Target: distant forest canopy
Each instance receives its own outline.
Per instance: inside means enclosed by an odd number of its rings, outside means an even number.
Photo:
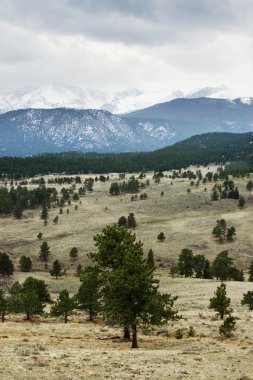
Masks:
[[[155,171],[164,170],[178,169],[192,165],[209,165],[211,162],[221,164],[232,162],[226,169],[232,173],[246,173],[253,170],[253,132],[239,134],[233,133],[223,133],[215,132],[194,136],[174,145],[152,152],[126,153],[112,154],[84,153],[70,152],[55,154],[43,154],[24,158],[14,157],[4,157],[0,158],[0,172],[3,178],[7,177],[9,178],[18,179],[40,175],[45,175],[55,173],[75,174],[121,172]]]

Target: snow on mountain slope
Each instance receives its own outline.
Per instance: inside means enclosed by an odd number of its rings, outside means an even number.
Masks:
[[[147,151],[158,149],[167,146],[191,136],[198,134],[217,131],[224,132],[248,132],[253,130],[253,98],[239,98],[232,100],[201,97],[202,98],[179,98],[126,114],[119,116],[113,114],[108,111],[93,109],[60,108],[52,109],[22,109],[0,114],[0,155],[26,155],[47,152],[80,151],[85,152],[89,151],[106,152]],[[135,97],[141,96],[135,89]],[[133,95],[133,90],[128,94]],[[123,97],[129,95],[123,93]]]
[[[20,90],[10,96],[0,97],[0,110],[4,111],[8,110],[32,108],[59,108],[61,107],[87,109],[99,109],[102,103],[106,103],[109,99],[108,95],[100,91],[76,86],[61,86],[52,84],[29,90]]]
[[[12,110],[31,108],[43,108],[48,109],[66,107],[66,108],[89,109],[99,109],[106,110],[112,113],[120,114],[147,107],[159,102],[164,102],[180,96],[185,96],[182,92],[169,94],[169,92],[144,92],[137,89],[130,89],[120,92],[107,92],[94,89],[90,89],[83,86],[62,86],[51,84],[33,89],[21,89],[10,95],[0,95],[0,113],[6,112]]]
[[[71,86],[50,84],[37,88],[27,88],[21,89],[10,95],[0,95],[0,113],[6,112],[12,110],[30,108],[43,108],[48,109],[66,107],[66,108],[89,109],[99,109],[106,110],[115,114],[122,114],[145,108],[155,104],[169,101],[178,98],[195,98],[204,97],[233,99],[237,97],[230,89],[223,85],[216,87],[207,87],[195,90],[185,95],[182,91],[177,91],[171,92],[171,89],[160,91],[143,91],[134,88],[119,92],[107,92],[94,89],[90,89],[83,86]]]
[[[142,124],[138,122],[125,120],[104,110],[84,110],[61,108],[55,109],[26,109],[8,112],[0,115],[0,156],[7,155],[26,155],[47,152],[77,151],[86,152],[90,151],[103,152],[124,152],[129,151],[152,150],[168,144],[173,136],[173,132],[170,127],[168,122],[150,122],[148,128],[146,123]]]

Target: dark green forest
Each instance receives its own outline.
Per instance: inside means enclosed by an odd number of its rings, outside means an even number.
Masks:
[[[7,177],[15,179],[30,177],[36,175],[43,175],[55,173],[75,174],[80,173],[98,173],[121,172],[129,172],[155,170],[153,171],[176,169],[182,168],[192,164],[207,165],[211,162],[215,163],[224,164],[228,162],[232,163],[228,169],[232,172],[249,172],[253,167],[253,132],[240,134],[230,133],[220,133],[216,132],[194,136],[171,146],[152,152],[144,152],[111,154],[85,153],[70,152],[55,154],[44,154],[22,158],[16,157],[0,157],[0,172],[3,178]]]

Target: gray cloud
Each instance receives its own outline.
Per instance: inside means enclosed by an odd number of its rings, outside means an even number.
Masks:
[[[52,1],[46,0],[42,1],[38,0],[2,0],[0,7],[1,13],[5,20],[16,23],[32,30],[49,30],[54,33],[67,34],[78,34],[105,41],[115,41],[130,44],[146,44],[155,45],[183,39],[188,40],[193,37],[198,38],[200,34],[218,33],[223,32],[228,33],[236,29],[249,34],[252,30],[252,2],[248,0],[240,0],[240,6],[237,0],[185,0],[126,0],[122,1],[114,0],[60,0]]]
[[[1,51],[0,62],[1,83],[3,87],[35,83],[56,82],[81,83],[96,87],[111,87],[138,86],[142,87],[169,86],[182,89],[224,83],[243,90],[251,87],[252,67],[253,4],[251,0],[155,0],[29,0],[0,0],[0,47]],[[247,84],[239,84],[247,77]]]

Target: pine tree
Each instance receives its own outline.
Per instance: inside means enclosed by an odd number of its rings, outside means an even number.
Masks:
[[[118,220],[118,224],[117,222],[118,227],[127,227],[127,218],[125,216],[121,216]]]
[[[68,317],[73,311],[76,307],[76,302],[75,297],[70,298],[72,297],[69,296],[69,292],[65,289],[59,293],[59,296],[57,300],[54,304],[51,309],[51,315],[56,317],[61,316],[65,317],[64,318],[64,322],[67,323],[68,321]]]
[[[78,251],[77,247],[73,247],[70,249],[69,256],[72,260],[75,260],[78,256]]]
[[[155,267],[154,254],[152,249],[151,248],[148,252],[147,259],[146,261],[147,265],[150,269],[154,269]]]
[[[249,306],[249,310],[253,310],[253,291],[248,291],[247,293],[243,294],[243,298],[241,302],[242,305],[247,305]]]
[[[240,196],[238,203],[239,208],[243,208],[245,206],[245,202],[246,202],[244,197],[242,196]]]
[[[18,203],[17,203],[14,210],[14,216],[18,219],[20,219],[22,217],[23,211],[23,207]]]
[[[145,260],[141,242],[136,242],[136,237],[122,227],[107,227],[102,233],[95,236],[96,245],[99,251],[91,255],[92,260],[97,264],[102,272],[103,285],[101,291],[101,299],[104,316],[111,319],[116,323],[124,328],[131,327],[132,335],[132,348],[138,348],[137,337],[137,332],[138,326],[142,324],[149,325],[159,325],[165,323],[170,319],[173,320],[179,318],[177,311],[173,309],[174,303],[177,298],[167,294],[160,294],[158,291],[158,281],[153,278],[153,271],[148,268]]]
[[[182,250],[179,256],[178,263],[178,271],[180,275],[184,275],[186,277],[192,277],[194,272],[194,258],[192,250],[186,248]]]
[[[99,276],[100,272],[97,266],[91,267],[93,266],[89,266],[82,270],[80,276],[81,286],[80,286],[76,296],[76,299],[78,303],[78,308],[85,310],[89,313],[89,321],[93,321],[94,316],[97,314],[100,309],[100,304],[99,300],[100,296],[99,289],[100,289],[101,281]]]
[[[47,261],[50,254],[50,249],[47,242],[43,242],[40,247],[40,251],[39,256],[41,260],[45,262]]]
[[[23,256],[20,257],[19,264],[22,272],[30,272],[32,268],[32,262],[30,258],[31,257],[28,257],[23,255]]]
[[[217,220],[216,226],[214,228],[212,232],[212,233],[215,237],[219,239],[220,243],[222,243],[225,239],[226,234],[227,230],[227,225],[225,220],[223,219],[219,220]]]
[[[229,314],[233,313],[231,308],[229,308],[230,304],[230,298],[227,297],[226,289],[226,285],[222,282],[221,285],[217,287],[216,292],[215,290],[214,295],[210,300],[209,308],[214,309],[218,314],[223,321],[225,314],[231,315]]]
[[[3,252],[0,252],[0,274],[8,276],[12,275],[14,271],[14,267],[13,263],[7,253]]]
[[[111,184],[109,191],[111,195],[119,195],[120,192],[119,185],[117,182],[115,182]]]
[[[130,229],[135,229],[136,227],[136,222],[135,218],[134,213],[130,213],[128,216],[127,221],[127,227]]]
[[[48,209],[46,204],[44,203],[42,207],[41,215],[41,219],[46,220],[47,220],[48,216]]]
[[[249,272],[247,273],[249,273],[249,277],[248,281],[253,282],[253,261],[252,261],[249,268]]]
[[[212,275],[218,279],[222,280],[220,281],[225,281],[231,279],[234,266],[233,263],[233,258],[229,257],[229,254],[227,250],[220,252],[215,258],[212,264],[211,269]]]
[[[157,240],[161,242],[163,242],[166,238],[163,232],[160,232],[157,237]]]
[[[10,291],[10,299],[9,304],[10,312],[17,313],[25,312],[26,317],[29,322],[34,314],[43,314],[44,302],[51,302],[51,299],[47,289],[47,285],[42,280],[38,280],[32,277],[28,277],[21,286],[18,282],[14,283]]]
[[[58,277],[63,275],[62,272],[62,266],[58,260],[55,260],[53,263],[53,267],[51,271],[50,272],[51,276],[55,276],[57,280]]]
[[[233,333],[235,329],[236,321],[238,318],[234,316],[230,315],[228,315],[225,319],[222,325],[220,326],[219,331],[220,335],[226,338],[229,338],[233,336]]]

